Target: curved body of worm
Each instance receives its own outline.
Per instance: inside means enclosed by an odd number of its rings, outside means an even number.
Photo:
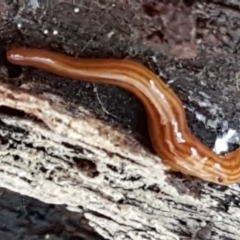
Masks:
[[[62,54],[39,49],[17,48],[7,51],[7,59],[13,64],[36,67],[55,74],[74,79],[95,82],[107,83],[119,86],[130,91],[138,97],[143,103],[147,111],[149,132],[152,144],[156,152],[163,162],[169,166],[172,170],[181,172],[184,174],[197,177],[207,181],[225,185],[238,182],[240,178],[240,148],[223,156],[218,155],[192,135],[188,128],[185,113],[181,101],[171,89],[157,76],[147,68],[140,64],[130,60],[124,59],[92,59],[76,58]]]

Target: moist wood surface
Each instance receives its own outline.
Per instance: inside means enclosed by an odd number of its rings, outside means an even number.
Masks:
[[[236,137],[229,149],[233,149],[239,146],[237,137],[240,130],[239,79],[239,34],[240,4],[236,1],[187,1],[183,4],[175,0],[175,6],[144,1],[75,1],[75,5],[66,1],[53,1],[47,3],[34,1],[23,1],[20,6],[17,1],[1,0],[0,5],[0,36],[1,40],[0,101],[0,155],[1,216],[0,235],[10,239],[41,239],[48,236],[52,239],[165,239],[240,239],[239,224],[240,215],[239,202],[239,184],[223,187],[169,172],[167,172],[152,150],[147,130],[145,110],[137,98],[126,91],[113,86],[85,83],[59,77],[36,69],[16,67],[7,63],[4,56],[6,48],[20,46],[39,47],[69,54],[87,57],[129,57],[141,62],[163,78],[183,101],[187,114],[188,124],[193,134],[210,147],[213,147],[217,136],[231,129],[236,130]],[[197,54],[193,60],[187,57]]]

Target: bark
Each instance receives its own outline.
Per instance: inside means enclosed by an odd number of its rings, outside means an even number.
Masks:
[[[225,187],[209,183],[171,172],[153,152],[147,132],[145,112],[141,103],[132,94],[113,86],[86,83],[63,78],[35,69],[17,67],[9,64],[2,56],[0,78],[0,135],[1,143],[0,186],[27,197],[31,197],[49,205],[37,204],[40,213],[45,214],[42,209],[54,205],[64,205],[68,211],[61,207],[57,208],[63,217],[77,222],[76,225],[62,223],[61,234],[54,229],[51,237],[62,239],[149,239],[153,240],[194,239],[240,239],[239,223],[240,215],[238,192],[240,188],[238,183]],[[238,87],[239,69],[238,45],[239,39],[239,3],[235,1],[219,1],[183,2],[177,1],[154,3],[143,1],[83,1],[72,4],[56,1],[38,4],[34,1],[15,3],[2,0],[0,5],[1,17],[0,27],[3,55],[6,48],[13,46],[28,46],[45,48],[68,54],[92,57],[126,57],[136,58],[162,77],[183,101],[192,133],[213,149],[216,138],[231,129],[235,129],[235,136],[228,150],[238,147],[239,119]],[[46,236],[55,225],[50,224],[51,216],[46,220],[42,233]],[[24,234],[30,239],[32,233],[25,227]],[[13,218],[13,208],[9,208],[8,215]],[[2,199],[0,202],[3,207],[6,200]],[[10,229],[5,234],[12,234]]]

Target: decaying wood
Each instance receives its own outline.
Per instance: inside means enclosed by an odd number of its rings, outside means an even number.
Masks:
[[[0,131],[2,139],[8,136],[8,141],[1,145],[1,157],[0,174],[1,186],[28,196],[36,198],[44,202],[54,204],[66,204],[69,210],[81,212],[98,233],[107,239],[179,239],[183,235],[191,237],[200,233],[202,228],[211,225],[210,231],[216,232],[210,239],[219,239],[224,236],[234,239],[239,232],[238,223],[240,212],[237,206],[226,206],[220,203],[218,199],[226,200],[227,195],[231,196],[239,191],[239,185],[232,185],[224,193],[213,187],[205,185],[199,196],[191,195],[186,189],[183,195],[169,182],[164,173],[164,166],[159,163],[159,159],[136,144],[132,149],[126,142],[127,136],[113,129],[99,121],[79,107],[74,115],[66,110],[66,105],[63,100],[53,95],[34,96],[23,89],[13,89],[5,85],[0,85],[0,102],[2,106],[21,111],[27,114],[23,118],[1,115],[1,121],[5,128]],[[179,181],[178,185],[184,188],[183,184]],[[17,129],[12,132],[5,129]],[[204,234],[209,235],[208,231]]]
[[[226,187],[215,185],[170,172],[153,152],[135,137],[135,132],[145,138],[142,129],[147,127],[143,124],[135,127],[143,117],[142,107],[133,96],[117,88],[97,85],[92,87],[35,70],[19,69],[1,61],[0,81],[0,186],[23,195],[32,197],[48,204],[65,204],[67,209],[77,212],[87,220],[90,227],[105,239],[116,240],[141,240],[145,239],[158,240],[188,239],[235,240],[240,239],[239,220],[240,222],[239,195],[240,185],[236,184]],[[1,34],[3,50],[13,45],[49,48],[66,53],[95,57],[105,57],[136,56],[153,71],[161,76],[174,90],[182,100],[186,109],[189,126],[194,134],[209,146],[213,148],[216,137],[230,129],[240,132],[239,103],[239,64],[238,49],[239,29],[237,19],[240,18],[238,1],[196,1],[187,11],[180,1],[171,1],[177,3],[178,9],[185,9],[191,24],[187,26],[188,34],[180,28],[188,23],[180,14],[175,20],[172,5],[151,4],[147,1],[86,1],[75,4],[78,8],[73,16],[73,5],[63,1],[59,3],[39,4],[41,11],[30,0],[28,7],[0,0]],[[171,52],[181,59],[193,54],[198,54],[194,60],[172,59]],[[142,7],[150,4],[154,14],[143,14]],[[155,42],[147,37],[157,34],[158,40]],[[176,25],[176,19],[180,19],[181,25]],[[162,23],[167,19],[168,25]],[[173,34],[177,28],[178,35]],[[194,16],[196,26],[192,21]],[[233,143],[240,145],[237,140]]]

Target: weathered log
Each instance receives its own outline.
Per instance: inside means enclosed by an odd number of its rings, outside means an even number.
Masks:
[[[65,205],[68,210],[78,212],[88,226],[105,239],[240,239],[239,220],[239,183],[224,187],[170,172],[152,150],[148,138],[144,110],[140,102],[131,94],[121,89],[111,86],[84,83],[49,74],[36,69],[15,67],[2,60],[0,92],[0,134],[1,138],[0,153],[0,186],[23,195],[32,197],[48,204]],[[237,139],[240,125],[238,95],[239,62],[238,51],[238,20],[240,16],[238,3],[233,1],[210,1],[196,2],[187,9],[177,0],[177,8],[166,4],[147,7],[154,16],[145,13],[147,1],[82,1],[74,6],[63,2],[48,5],[41,3],[39,7],[30,2],[27,8],[25,2],[20,5],[1,1],[1,23],[2,49],[11,46],[21,46],[42,47],[71,54],[96,57],[119,57],[123,56],[136,57],[168,83],[183,101],[187,114],[189,126],[194,134],[213,149],[216,137],[230,129],[236,130],[236,137],[231,148],[239,145]],[[181,16],[182,11],[188,11],[188,20],[194,18],[196,23],[187,25],[189,36],[178,38],[172,35],[174,29],[183,27],[186,23]],[[159,30],[157,37],[163,36],[162,42],[154,43],[148,36]],[[176,26],[171,14],[180,10],[177,20],[182,24]],[[189,56],[188,52],[197,54],[195,59],[180,60]],[[168,21],[169,30],[163,23],[163,18]],[[85,234],[81,239],[88,239]],[[178,59],[173,59],[174,54]]]

